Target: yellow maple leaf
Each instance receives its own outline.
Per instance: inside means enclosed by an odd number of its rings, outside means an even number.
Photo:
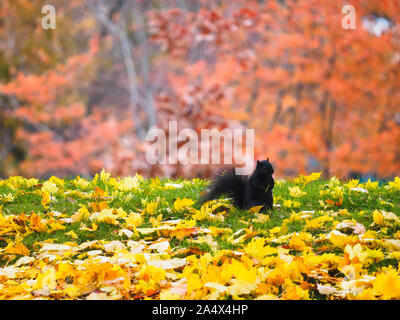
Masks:
[[[305,176],[301,175],[293,180],[295,184],[306,184],[308,183],[319,179],[322,173],[323,172],[316,172],[311,174],[307,176]]]
[[[373,215],[373,219],[375,224],[379,226],[385,226],[386,224],[384,220],[384,216],[383,215],[380,211],[376,210],[374,210]]]
[[[66,233],[66,235],[67,235],[74,239],[77,239],[78,237],[74,231],[72,230]]]
[[[159,203],[155,201],[151,201],[151,202],[146,203],[146,207],[143,209],[141,214],[143,215],[146,214],[153,215],[155,212],[157,208],[158,204]]]
[[[287,208],[299,208],[301,205],[301,203],[297,201],[293,201],[289,199],[290,200],[284,200],[283,202],[283,206]]]
[[[5,249],[4,253],[13,254],[28,256],[29,254],[30,253],[28,248],[21,242],[16,243],[10,242]]]
[[[166,279],[165,278],[167,274],[165,270],[151,265],[145,265],[141,270],[138,277],[146,281],[152,280],[156,282],[158,282],[164,279]]]
[[[365,183],[366,189],[371,190],[375,190],[377,187],[378,189],[379,181],[373,182],[372,183],[370,179]]]
[[[29,222],[30,222],[29,228],[38,232],[43,232],[47,230],[47,224],[46,226],[47,221],[46,220],[41,218],[38,214],[34,213],[32,213],[29,218]]]
[[[256,218],[252,219],[252,222],[261,223],[265,223],[270,220],[270,219],[269,215],[257,213],[255,214]]]
[[[373,291],[375,295],[379,295],[382,299],[386,300],[393,299],[400,299],[400,277],[397,271],[390,267],[388,268],[383,268],[382,272],[377,275],[375,280],[373,284]]]
[[[192,199],[188,199],[186,198],[180,199],[179,197],[175,200],[174,205],[174,209],[177,211],[181,211],[183,209],[190,207],[194,204],[194,201]]]
[[[186,275],[187,283],[187,294],[190,299],[195,299],[200,297],[201,296],[201,292],[200,291],[203,287],[203,285],[198,274],[192,273],[193,274],[188,274]]]
[[[81,189],[85,189],[89,188],[91,184],[85,179],[83,179],[78,175],[72,182],[76,187]]]
[[[273,235],[279,234],[280,233],[282,228],[278,226],[276,227],[275,227],[269,230],[269,232]]]
[[[261,259],[262,259],[267,255],[269,255],[277,253],[277,249],[269,246],[265,246],[265,244],[266,240],[262,238],[253,238],[250,243],[247,244],[244,248],[244,252],[249,255],[256,258]]]
[[[228,293],[232,295],[236,295],[249,294],[253,291],[257,289],[257,283],[253,282],[246,281],[241,279],[233,279],[232,281],[233,285],[229,286],[227,290]]]
[[[342,234],[335,234],[331,233],[329,237],[329,241],[335,246],[340,248],[344,248],[346,245],[351,244],[357,243],[359,240],[358,236],[354,235],[347,236]]]
[[[320,219],[316,218],[311,220],[306,220],[306,225],[305,229],[308,230],[316,230],[320,228],[323,224],[323,223]]]
[[[175,236],[178,240],[182,240],[195,234],[197,234],[200,229],[201,228],[195,227],[193,228],[181,228],[173,230],[170,235],[171,237],[171,238]]]
[[[356,244],[355,246],[347,245],[346,246],[344,250],[345,253],[347,253],[350,261],[356,258],[360,258],[358,259],[361,261],[362,248],[360,244]]]
[[[50,194],[54,194],[58,192],[58,188],[56,184],[50,181],[45,181],[41,189],[42,192],[46,192]]]
[[[299,187],[300,186],[293,186],[295,187],[290,187],[288,188],[291,196],[294,197],[299,198],[307,194],[307,193],[302,191]]]
[[[255,206],[251,208],[248,210],[246,211],[249,213],[258,213],[261,209],[263,206],[264,205],[259,205],[261,206]]]
[[[141,225],[143,222],[141,214],[132,212],[130,212],[130,213],[125,219],[126,223],[126,227],[129,229],[132,229],[137,227]]]
[[[76,271],[74,266],[70,263],[69,262],[61,261],[57,266],[56,278],[59,279],[63,279],[74,274],[75,274]]]
[[[51,228],[47,230],[47,233],[51,233],[58,230],[64,230],[66,227],[59,222],[55,221],[53,222],[48,223],[48,227]]]
[[[86,207],[87,206],[82,205],[81,206],[78,211],[71,216],[71,220],[72,219],[76,222],[78,222],[89,217],[90,213]]]
[[[98,203],[98,208],[100,211],[104,209],[108,209],[109,208],[107,203],[106,201],[102,201]]]
[[[303,238],[300,236],[296,234],[293,234],[289,242],[289,247],[294,250],[299,251],[303,251],[307,248],[308,248]]]
[[[116,219],[121,217],[121,214],[117,212],[117,210],[111,208],[109,209],[104,209],[99,212],[96,212],[90,216],[90,219],[93,220],[100,222],[105,222],[110,224],[114,224],[114,225],[118,224],[118,221]],[[115,210],[115,215],[114,213]]]
[[[307,300],[309,299],[309,295],[308,290],[305,290],[300,287],[301,286],[293,285],[289,285],[291,286],[287,286],[282,294],[282,298],[288,300]]]
[[[383,243],[385,248],[389,251],[388,252],[400,251],[400,240],[394,239],[385,239]]]
[[[158,218],[150,217],[149,221],[152,225],[154,228],[160,226],[162,221],[163,216],[164,215],[160,214],[156,217]]]
[[[42,204],[44,208],[48,208],[48,204],[52,201],[51,200],[49,192],[45,191],[43,191],[41,192],[42,196],[41,204]]]
[[[200,211],[195,209],[193,209],[194,214],[192,215],[192,219],[197,220],[205,220],[209,218],[210,218],[211,212],[211,211],[210,207],[206,204],[204,204],[200,209]]]
[[[37,277],[35,285],[33,287],[35,290],[46,289],[46,288],[50,290],[55,289],[57,284],[56,281],[56,272],[54,268],[50,266],[45,272],[39,273],[38,277]]]
[[[137,174],[133,177],[126,177],[121,180],[123,181],[119,181],[116,187],[117,190],[125,191],[129,191],[138,188],[141,180],[144,179],[139,175]]]

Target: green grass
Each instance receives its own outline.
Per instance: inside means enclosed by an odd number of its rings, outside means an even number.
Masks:
[[[388,191],[382,186],[367,193],[360,193],[352,191],[344,191],[343,204],[337,207],[321,205],[320,190],[327,190],[330,181],[318,180],[305,185],[301,189],[308,194],[299,198],[291,197],[287,188],[297,185],[291,180],[276,184],[273,192],[276,206],[273,211],[268,213],[271,219],[264,223],[252,222],[254,215],[244,210],[233,209],[226,215],[224,222],[205,220],[197,221],[197,225],[206,228],[212,226],[220,228],[230,228],[233,233],[241,229],[252,226],[257,233],[267,235],[267,230],[282,225],[282,221],[289,218],[293,212],[314,211],[313,218],[323,215],[326,211],[337,211],[347,209],[350,215],[338,216],[335,220],[339,221],[353,219],[367,226],[373,223],[372,214],[374,210],[380,210],[391,211],[400,217],[400,191]],[[189,198],[195,201],[194,208],[201,209],[198,201],[200,192],[206,189],[208,181],[199,179],[193,180],[173,179],[147,179],[142,182],[139,190],[121,193],[119,197],[112,197],[106,201],[110,208],[122,208],[126,211],[140,212],[144,208],[143,201],[157,201],[158,205],[156,214],[163,214],[163,220],[176,219],[188,219],[188,211],[177,212],[170,209],[177,198]],[[3,204],[2,210],[5,215],[10,214],[18,215],[22,214],[29,215],[34,212],[44,217],[48,216],[49,212],[56,211],[69,216],[73,215],[83,204],[89,208],[91,202],[95,201],[91,198],[87,199],[73,195],[67,196],[61,192],[56,195],[56,201],[51,203],[49,209],[44,209],[41,203],[41,196],[35,193],[36,187],[21,188],[16,191],[5,185],[0,185],[0,195],[12,193],[15,200]],[[106,223],[99,223],[98,228],[95,232],[91,232],[79,230],[80,224],[65,224],[66,229],[48,233],[33,232],[24,237],[23,242],[31,250],[36,242],[51,239],[56,243],[71,241],[70,237],[64,234],[72,230],[77,234],[78,239],[74,240],[78,244],[92,239],[120,240],[125,238],[116,234],[119,226]],[[209,249],[206,244],[196,244],[190,241],[174,239],[171,243],[172,246],[181,247],[196,246],[205,251]],[[287,222],[287,233],[304,231],[305,220]],[[237,246],[232,244],[227,237],[217,237],[220,248],[233,249]],[[301,202],[300,208],[287,208],[282,205],[283,201],[289,199]],[[321,230],[310,231],[314,235],[325,232],[330,229],[332,222],[327,222]],[[162,187],[166,183],[183,184],[183,188],[175,189],[166,189]],[[98,186],[112,195],[113,191],[111,187],[99,181]],[[70,179],[65,181],[64,190],[76,190]],[[150,216],[145,214],[142,227],[151,227]],[[399,230],[398,225],[388,229],[389,236]],[[157,234],[144,237],[149,240],[158,238]],[[91,221],[82,221],[90,226]],[[5,241],[1,241],[0,246],[5,246]],[[364,215],[360,215],[360,211],[364,211]]]
[[[378,185],[354,181],[324,180],[318,178],[318,174],[289,180],[277,180],[273,191],[275,208],[271,211],[238,210],[223,198],[201,206],[198,200],[201,193],[206,190],[209,181],[201,179],[144,179],[138,176],[127,178],[113,178],[103,172],[90,181],[71,179],[28,180],[16,177],[0,181],[0,267],[9,266],[13,268],[22,255],[27,255],[32,267],[21,267],[27,276],[17,281],[29,285],[43,264],[57,268],[57,260],[48,261],[49,257],[65,260],[72,264],[89,263],[96,269],[100,263],[93,260],[91,254],[102,254],[103,258],[114,258],[121,254],[137,264],[125,273],[129,277],[131,293],[125,297],[146,296],[146,281],[138,282],[141,270],[147,272],[144,254],[156,261],[185,257],[185,265],[173,271],[177,278],[196,269],[194,277],[186,280],[195,285],[197,274],[203,285],[210,281],[201,264],[211,259],[216,272],[228,272],[231,265],[245,280],[247,270],[260,281],[249,296],[245,286],[241,297],[249,299],[271,293],[277,297],[322,299],[331,298],[318,290],[318,285],[330,284],[342,292],[341,284],[347,281],[349,266],[357,267],[362,278],[377,279],[377,284],[369,283],[375,289],[365,292],[371,297],[382,297],[381,284],[395,277],[400,259],[400,179]],[[44,243],[69,244],[68,254],[61,252],[56,258]],[[159,253],[154,251],[160,240],[168,240],[168,247]],[[3,289],[6,298],[13,296],[13,283],[9,282]],[[131,245],[144,247],[143,258],[128,249]],[[222,283],[236,293],[233,279]],[[388,290],[383,297],[398,297],[396,290]],[[84,275],[77,269],[70,277],[77,279]],[[344,221],[347,228],[340,229],[338,224]],[[234,296],[221,294],[221,298],[230,299]],[[284,283],[280,282],[281,273],[286,277]],[[154,288],[165,293],[156,283]],[[345,293],[350,300],[353,293]],[[297,275],[289,281],[294,271]],[[60,279],[59,286],[66,285]],[[86,242],[82,248],[75,247]],[[105,270],[110,266],[102,265]],[[59,248],[67,246],[49,246]]]

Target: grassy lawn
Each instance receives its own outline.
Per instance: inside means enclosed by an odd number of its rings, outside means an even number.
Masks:
[[[266,213],[256,207],[246,211],[234,209],[227,199],[211,202],[201,207],[198,203],[199,194],[207,187],[207,180],[145,179],[139,176],[123,178],[116,178],[103,171],[92,180],[51,178],[45,181],[15,177],[0,181],[0,299],[396,299],[400,298],[400,275],[399,271],[400,249],[400,178],[380,185],[376,182],[340,181],[336,177],[324,182],[317,173],[289,181],[278,180],[274,189],[274,211]]]

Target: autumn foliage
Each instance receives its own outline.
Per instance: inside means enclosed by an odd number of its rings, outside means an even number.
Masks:
[[[0,300],[68,299],[83,300],[208,300],[396,300],[400,299],[400,208],[396,205],[400,196],[400,177],[381,185],[377,182],[341,181],[334,177],[329,180],[320,180],[320,172],[286,181],[277,179],[274,191],[274,210],[267,213],[258,206],[247,210],[237,210],[228,199],[217,199],[198,206],[198,194],[208,183],[202,179],[146,179],[139,175],[119,178],[102,171],[89,180],[80,177],[70,180],[51,177],[46,181],[33,178],[11,177],[0,182]]]
[[[289,1],[170,1],[117,1],[112,4],[106,1],[53,1],[57,11],[57,30],[43,30],[41,25],[43,1],[5,1],[0,12],[0,83],[1,107],[0,116],[5,124],[1,129],[0,154],[4,163],[0,168],[0,175],[20,174],[40,176],[81,174],[92,175],[103,167],[120,176],[137,172],[147,175],[185,176],[210,175],[214,167],[202,165],[174,165],[150,166],[145,158],[147,144],[142,137],[153,126],[168,130],[168,120],[178,120],[178,128],[192,128],[198,131],[204,128],[251,128],[255,130],[256,142],[255,159],[268,157],[275,163],[278,176],[290,176],[313,171],[323,171],[326,176],[336,175],[342,177],[354,174],[374,174],[380,177],[392,177],[400,173],[400,70],[399,33],[400,3],[396,1],[350,0],[356,11],[356,29],[345,30],[342,26],[342,2],[329,0]],[[368,28],[366,22],[384,18],[390,25],[377,35]],[[17,145],[23,150],[23,154],[14,150]]]

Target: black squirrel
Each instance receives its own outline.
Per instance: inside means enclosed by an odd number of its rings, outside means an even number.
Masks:
[[[234,168],[222,172],[215,178],[214,178],[208,191],[205,195],[201,197],[200,202],[203,203],[215,199],[224,194],[233,198],[234,205],[241,209],[248,209],[255,206],[264,205],[263,209],[273,209],[273,197],[272,190],[275,183],[273,177],[274,170],[268,158],[267,160],[257,161],[257,165],[254,171],[250,177],[246,176],[236,175]]]

